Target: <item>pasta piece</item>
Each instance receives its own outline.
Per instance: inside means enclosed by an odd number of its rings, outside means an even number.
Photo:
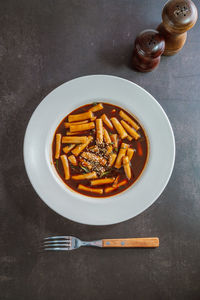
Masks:
[[[65,129],[66,128],[68,128],[72,125],[76,125],[88,123],[88,120],[83,120],[85,121],[80,121],[72,123],[66,122],[64,122]]]
[[[108,166],[111,167],[112,167],[114,163],[117,156],[117,154],[115,153],[111,153],[109,157],[109,162]]]
[[[122,186],[126,184],[127,182],[127,180],[125,179],[123,180],[117,184],[116,188],[117,186],[117,188]]]
[[[120,176],[121,175],[118,175],[113,183],[112,187],[117,187]]]
[[[66,155],[62,155],[60,156],[62,163],[63,167],[65,176],[65,179],[68,180],[70,179],[70,172],[68,160]]]
[[[93,138],[92,136],[88,136],[87,139],[86,143],[78,145],[72,150],[72,153],[76,156],[78,156],[90,143],[93,139]]]
[[[127,155],[129,159],[130,162],[135,152],[135,149],[129,148],[127,150]]]
[[[97,145],[89,147],[89,149],[93,152],[99,152],[99,149]]]
[[[119,168],[117,169],[121,168],[122,161],[123,155],[124,157],[129,146],[128,144],[123,143],[122,142],[121,147],[118,154],[115,164],[115,168]]]
[[[90,119],[91,121],[95,121],[97,118],[97,116],[95,116]]]
[[[112,183],[114,182],[115,178],[114,177],[112,178],[105,178],[101,179],[91,180],[91,184],[92,186],[97,185],[102,185]]]
[[[68,122],[73,122],[85,120],[90,119],[94,116],[92,112],[93,111],[89,111],[87,112],[73,115],[69,115],[68,118]]]
[[[103,105],[100,103],[96,105],[95,105],[89,109],[89,111],[94,112],[98,111],[103,109]]]
[[[137,140],[140,136],[134,129],[129,126],[126,122],[122,120],[121,123],[123,126],[131,136]]]
[[[78,175],[74,175],[73,174],[72,179],[77,180],[92,179],[98,178],[97,177],[97,176],[96,172],[89,172],[91,173],[87,173]]]
[[[68,159],[71,163],[72,165],[77,166],[78,164],[78,163],[75,156],[74,155],[70,155],[68,158]]]
[[[103,141],[103,126],[102,119],[96,119],[96,138],[97,142],[101,144]]]
[[[64,136],[62,139],[62,143],[76,143],[74,144],[86,143],[87,141],[87,136]]]
[[[61,145],[61,137],[62,137],[60,133],[58,133],[57,135],[56,133],[56,138],[55,153],[55,159],[59,159],[60,155]]]
[[[124,185],[127,183],[127,180],[124,180],[120,182],[115,186],[117,187],[109,187],[105,188],[104,192],[105,190],[105,193],[107,193],[111,192]]]
[[[117,134],[113,134],[109,137],[111,137],[111,141],[115,144],[113,144],[114,148],[118,148],[118,135]]]
[[[120,117],[126,121],[134,128],[136,129],[134,130],[137,130],[141,127],[137,126],[139,125],[135,123],[126,113],[121,110],[119,113]]]
[[[83,134],[81,131],[77,132],[71,132],[67,131],[66,134],[68,136],[79,135]]]
[[[127,133],[120,123],[117,118],[113,117],[112,119],[111,117],[111,120],[115,128],[119,135],[120,135],[121,139],[125,139],[128,135]]]
[[[91,161],[98,162],[102,165],[104,166],[107,162],[108,161],[104,158],[95,154],[88,152],[83,152],[81,155],[82,157],[86,159]]]
[[[128,156],[124,156],[123,159],[123,165],[126,176],[128,179],[129,181],[131,177],[131,173],[130,162]]]
[[[107,187],[104,189],[105,193],[109,193],[117,189],[116,187]]]
[[[129,135],[128,134],[127,139],[130,141],[134,140],[133,139],[133,137],[132,137]]]
[[[67,146],[62,149],[65,154],[66,152],[66,154],[70,152],[75,146],[75,144],[70,144],[72,145]]]
[[[88,168],[90,170],[93,168],[91,163],[90,163],[84,159],[82,158],[80,158],[81,165],[84,167]]]
[[[104,128],[103,129],[103,135],[105,143],[110,144],[111,144],[111,139],[109,135],[107,130]]]
[[[103,189],[99,188],[92,188],[85,186],[81,184],[79,184],[78,187],[78,189],[89,192],[93,193],[102,194],[103,194]]]
[[[110,144],[107,148],[106,156],[108,156],[113,150],[112,144],[111,146]]]
[[[70,132],[82,131],[89,130],[95,128],[95,126],[94,122],[91,122],[89,123],[77,125],[71,125],[70,128]]]
[[[113,126],[111,122],[107,116],[105,115],[107,114],[103,114],[101,117],[101,118],[105,124],[106,126],[107,124],[108,128],[113,129]]]

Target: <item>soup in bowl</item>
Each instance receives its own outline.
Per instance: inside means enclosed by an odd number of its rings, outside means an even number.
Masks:
[[[54,135],[52,146],[52,157],[53,163],[58,174],[61,179],[68,187],[74,191],[87,196],[98,197],[111,197],[124,191],[134,184],[140,177],[148,161],[149,149],[149,144],[146,132],[135,116],[132,115],[120,107],[112,104],[101,102],[96,103],[89,104],[79,107],[66,116],[58,126]]]

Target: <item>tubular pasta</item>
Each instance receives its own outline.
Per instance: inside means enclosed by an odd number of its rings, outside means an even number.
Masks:
[[[109,157],[109,162],[108,166],[111,167],[112,167],[114,163],[117,156],[117,154],[115,153],[111,153]]]
[[[122,142],[121,147],[118,154],[115,164],[115,168],[118,168],[118,170],[121,166],[123,156],[125,156],[126,152],[127,148],[128,150],[129,145],[124,143],[123,144]]]
[[[67,131],[66,134],[68,136],[80,135],[84,133],[80,131],[78,132],[71,132]]]
[[[62,143],[71,143],[69,144],[73,143],[78,144],[82,143],[86,143],[87,141],[87,136],[65,136],[63,137],[62,138]]]
[[[89,192],[93,193],[102,194],[103,194],[103,189],[99,188],[93,188],[85,186],[81,184],[79,184],[78,187],[78,189]]]
[[[113,126],[111,122],[107,116],[105,115],[107,114],[103,114],[101,117],[101,118],[105,124],[106,126],[107,124],[108,128],[113,129]]]
[[[86,143],[78,145],[72,150],[72,153],[76,156],[78,156],[90,143],[93,139],[93,138],[92,136],[88,136],[87,139]]]
[[[89,109],[89,111],[94,112],[98,111],[103,109],[103,105],[100,103],[96,105],[95,105]]]
[[[91,180],[91,185],[93,186],[98,185],[102,185],[112,183],[114,182],[115,178],[105,178],[101,179]]]
[[[67,146],[62,149],[65,154],[66,152],[66,154],[72,150],[75,146],[75,144],[70,144],[72,145]]]
[[[115,128],[119,135],[120,135],[121,139],[125,139],[128,135],[127,133],[120,123],[117,118],[113,117],[112,119],[111,117],[111,120]]]
[[[135,152],[135,149],[129,148],[127,150],[127,155],[129,159],[130,162]]]
[[[66,122],[64,122],[65,129],[66,128],[68,128],[72,125],[76,125],[88,123],[88,120],[83,120],[85,121],[80,121],[72,123]]]
[[[55,159],[59,159],[60,155],[61,147],[61,136],[62,138],[61,134],[57,133],[59,134],[56,134],[56,138],[55,153]]]
[[[134,129],[129,126],[126,122],[122,120],[121,123],[123,126],[131,136],[137,140],[140,136]]]
[[[92,172],[83,174],[78,175],[80,174],[76,175],[74,175],[73,174],[72,179],[77,180],[92,179],[98,178],[97,177],[97,176],[96,172]]]
[[[127,182],[127,180],[124,180],[120,182],[115,186],[117,187],[109,187],[105,188],[104,192],[105,190],[105,194],[106,193],[112,192],[113,191],[117,189],[117,188],[122,186],[126,184]]]
[[[109,137],[111,137],[111,141],[114,142],[113,146],[115,147],[113,148],[118,148],[118,135],[117,134],[113,134]]]
[[[104,128],[103,129],[103,135],[105,143],[110,144],[111,144],[111,139],[109,135],[107,130]]]
[[[128,156],[124,156],[123,159],[123,165],[126,176],[128,179],[129,181],[131,177],[131,173],[130,162]]]
[[[69,115],[68,118],[68,122],[73,122],[85,120],[90,119],[95,116],[93,115],[92,111],[89,111],[87,112],[73,115]]]
[[[102,119],[96,119],[96,138],[97,142],[101,144],[103,141],[103,126]]]
[[[126,121],[133,127],[136,129],[134,130],[138,130],[140,128],[127,114],[121,110],[119,113],[120,117]]]
[[[82,131],[89,130],[95,128],[95,126],[94,122],[91,122],[89,123],[77,125],[71,125],[70,128],[70,132]]]
[[[68,180],[70,179],[70,173],[68,160],[66,155],[62,155],[60,156],[62,163],[63,167],[65,176],[65,179]]]
[[[68,158],[68,160],[73,164],[71,165],[77,166],[78,164],[75,156],[74,155],[70,155]]]

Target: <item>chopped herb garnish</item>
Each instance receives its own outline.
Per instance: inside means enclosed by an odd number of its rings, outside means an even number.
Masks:
[[[108,134],[110,135],[114,134],[112,132],[108,131]]]
[[[85,167],[81,166],[83,165],[78,165],[87,173],[91,172],[90,171],[90,170]]]
[[[118,152],[118,148],[114,148],[114,151],[117,152]]]
[[[114,143],[115,142],[111,142],[110,144],[109,142],[109,145],[113,145]]]
[[[112,171],[110,170],[105,172],[104,172],[100,175],[100,179],[101,178],[106,175],[110,173]]]
[[[93,106],[96,106],[98,103],[97,102],[93,102]]]
[[[78,167],[79,166],[75,166],[71,164],[71,163],[70,161],[70,165],[72,169],[77,169]]]
[[[57,158],[56,161],[56,168],[59,172],[58,160]]]

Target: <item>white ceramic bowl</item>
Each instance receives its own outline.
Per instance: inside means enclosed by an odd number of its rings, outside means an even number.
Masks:
[[[175,157],[175,144],[173,131],[167,116],[162,108],[156,100],[147,92],[137,85],[127,80],[117,77],[105,75],[92,75],[78,78],[63,84],[51,92],[38,106],[34,112],[30,120],[25,134],[24,145],[24,158],[26,170],[33,187],[44,202],[55,211],[61,215],[76,222],[93,225],[106,225],[121,222],[135,216],[143,211],[151,205],[159,196],[166,186],[171,175],[173,169]],[[139,180],[123,193],[112,197],[102,198],[88,197],[72,191],[64,184],[58,175],[53,165],[51,155],[51,147],[54,134],[57,127],[63,118],[77,107],[96,101],[101,101],[115,104],[135,115],[144,128],[148,136],[150,144],[150,153],[147,165]]]

